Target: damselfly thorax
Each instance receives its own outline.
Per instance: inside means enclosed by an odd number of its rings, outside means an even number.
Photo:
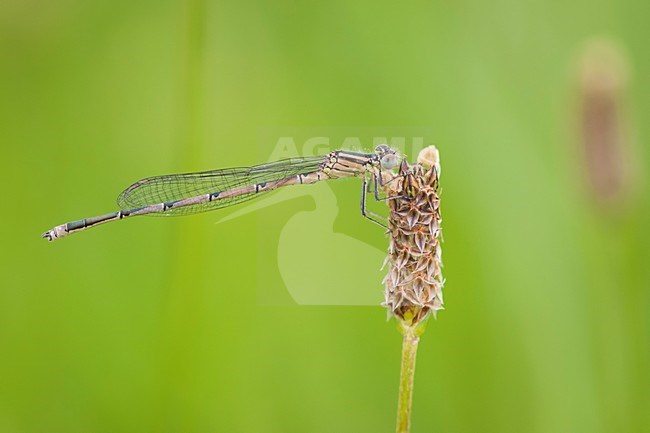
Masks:
[[[374,185],[374,198],[381,200],[378,191],[385,183],[395,178],[393,170],[398,164],[398,152],[386,145],[378,145],[373,153],[366,153],[343,150],[337,150],[323,156],[291,158],[248,167],[230,168],[201,172],[150,177],[134,183],[121,193],[118,198],[119,211],[62,224],[44,233],[42,237],[52,241],[103,223],[141,215],[153,215],[178,216],[205,212],[238,204],[279,188],[292,185],[309,184],[325,180],[352,177],[363,177],[361,211],[363,216],[383,226],[379,217],[366,210],[366,200],[369,187]]]

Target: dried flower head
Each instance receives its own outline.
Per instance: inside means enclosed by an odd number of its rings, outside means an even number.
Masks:
[[[389,231],[390,237],[389,254],[386,261],[389,265],[389,271],[384,280],[385,286],[385,305],[391,314],[410,326],[422,322],[430,313],[434,314],[443,308],[442,286],[444,282],[441,271],[442,264],[441,253],[441,223],[439,191],[439,158],[437,149],[432,145],[419,152],[418,163],[411,165],[402,160],[397,179],[385,185],[385,193],[389,196],[398,197],[390,200]]]
[[[616,210],[623,204],[633,186],[634,161],[630,153],[633,149],[627,131],[629,121],[625,108],[625,100],[626,87],[630,74],[629,68],[624,49],[613,40],[597,38],[588,42],[581,56],[579,75],[582,133],[582,143],[588,179],[595,201],[607,210]]]

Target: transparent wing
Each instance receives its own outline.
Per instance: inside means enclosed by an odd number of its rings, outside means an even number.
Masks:
[[[319,170],[327,160],[327,156],[292,158],[249,167],[229,168],[202,172],[156,176],[143,179],[130,186],[119,195],[117,201],[120,208],[127,209],[144,207],[160,203],[175,201],[206,194],[226,191],[241,187],[288,178],[302,174],[306,174]],[[184,215],[204,212],[229,206],[249,200],[263,193],[242,194],[237,196],[214,200],[209,202],[169,209],[168,211],[151,215]]]

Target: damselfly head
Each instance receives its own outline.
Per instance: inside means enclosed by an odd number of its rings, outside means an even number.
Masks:
[[[397,166],[399,161],[397,151],[391,148],[385,144],[380,144],[375,148],[375,152],[380,160],[381,167],[385,169],[390,170]]]

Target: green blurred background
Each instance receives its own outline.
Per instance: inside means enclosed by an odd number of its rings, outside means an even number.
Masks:
[[[446,309],[431,323],[420,345],[413,410],[413,432],[650,432],[650,211],[643,177],[649,165],[647,140],[650,115],[650,33],[647,1],[353,2],[52,1],[5,0],[0,7],[0,126],[2,189],[0,324],[0,433],[155,432],[389,432],[394,430],[401,338],[381,307],[261,305],[255,295],[261,280],[281,292],[282,280],[272,272],[276,257],[259,267],[260,239],[272,241],[292,212],[312,206],[307,198],[271,206],[221,224],[216,213],[183,218],[144,218],[108,225],[49,245],[38,236],[53,225],[114,210],[114,196],[132,181],[148,175],[254,164],[268,151],[257,141],[260,128],[271,126],[429,126],[443,157]],[[589,144],[582,141],[579,61],[587,41],[596,36],[612,37],[626,59],[630,78],[617,97],[625,153],[633,165],[622,169],[628,185],[605,202],[587,181]],[[358,183],[348,182],[335,187],[340,209],[334,228],[383,249],[388,240],[358,215]],[[382,291],[376,263],[358,258],[358,272],[368,273],[367,285]],[[324,276],[336,271],[322,262]]]

